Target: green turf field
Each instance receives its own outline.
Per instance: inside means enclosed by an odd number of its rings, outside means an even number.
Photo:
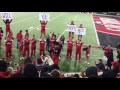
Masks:
[[[50,20],[47,25],[46,29],[47,33],[52,32],[58,33],[62,34],[63,32],[65,33],[64,34],[67,39],[68,33],[68,32],[64,32],[65,29],[66,25],[69,24],[73,20],[76,25],[78,26],[82,23],[84,28],[86,28],[87,32],[86,36],[83,36],[83,40],[85,44],[97,45],[97,42],[95,34],[95,30],[93,26],[92,18],[90,14],[81,14],[78,12],[46,12],[50,14]],[[39,32],[40,25],[38,16],[40,12],[14,12],[13,15],[14,15],[14,19],[11,24],[11,29],[13,32],[14,36],[14,38],[19,31],[20,30],[22,30],[24,35],[26,29],[30,30],[29,31],[30,37],[32,37],[32,35],[36,35],[36,39],[37,37],[39,40],[40,34],[40,30]],[[66,46],[64,46],[64,51],[62,53],[62,57],[60,61],[59,60],[59,64],[61,71],[70,72],[78,72],[85,69],[88,65],[84,63],[86,59],[85,56],[85,52],[82,52],[82,56],[81,61],[77,62],[75,60],[75,48],[74,46],[73,57],[72,55],[73,59],[71,60],[67,60],[65,59],[66,51]],[[103,51],[99,49],[92,48],[91,50],[90,65],[88,66],[94,65],[94,61],[97,60],[99,59],[97,58],[102,58],[103,54]],[[13,60],[15,64],[16,63],[20,64],[24,61],[19,61],[17,52],[16,47],[16,40],[14,40],[13,52],[14,58]],[[3,42],[2,45],[2,50],[0,51],[1,53],[1,57],[4,57],[5,55],[5,50]],[[0,26],[4,27],[3,28],[3,30],[5,30],[5,26],[1,18],[0,19]],[[77,34],[74,39],[75,41],[77,38]],[[37,49],[39,50],[39,45],[37,45]],[[37,50],[37,55],[38,57],[39,53]]]

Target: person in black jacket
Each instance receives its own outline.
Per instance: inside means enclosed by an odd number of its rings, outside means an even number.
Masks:
[[[48,34],[46,41],[46,51],[48,51],[50,46],[50,36]]]
[[[63,50],[63,49],[65,38],[63,34],[60,38],[60,40],[62,43],[62,52]]]
[[[108,60],[107,61],[107,65],[111,70],[112,62],[114,61],[113,56],[113,49],[112,49],[108,52],[107,56]]]
[[[118,55],[117,54],[117,59],[120,65],[120,45],[119,43],[116,47]]]

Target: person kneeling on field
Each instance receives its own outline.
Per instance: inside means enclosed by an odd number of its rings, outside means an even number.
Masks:
[[[84,48],[83,47],[83,51],[86,51],[86,55],[87,61],[84,63],[90,64],[89,57],[90,57],[90,53],[91,45],[88,46]]]

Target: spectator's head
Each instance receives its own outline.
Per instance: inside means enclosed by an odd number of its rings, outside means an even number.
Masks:
[[[10,79],[11,78],[24,78],[24,75],[20,73],[18,73],[11,75]]]
[[[116,77],[114,72],[111,70],[107,70],[109,71],[104,71],[102,75],[102,78],[115,78]]]
[[[80,74],[74,74],[74,78],[80,78],[79,75]]]
[[[86,76],[89,78],[97,78],[98,77],[97,68],[93,66],[91,66],[87,68],[86,71]]]
[[[100,72],[105,70],[105,67],[101,60],[99,60],[99,64],[96,65],[98,71]]]
[[[43,63],[41,59],[42,58],[38,58],[37,60],[37,64],[42,64]]]
[[[60,78],[60,71],[56,69],[55,69],[51,71],[51,74],[52,78]]]
[[[27,64],[25,68],[24,69],[24,77],[27,78],[38,78],[39,76],[37,69],[35,66],[36,65],[31,64]]]
[[[8,65],[7,64],[4,60],[0,60],[0,72],[6,72],[7,70]]]
[[[26,33],[28,33],[28,30],[26,30]]]
[[[31,64],[32,64],[32,61],[30,57],[29,57],[25,59],[24,64],[24,65]]]
[[[118,68],[120,65],[118,61],[116,61],[112,62],[113,69],[114,68]]]
[[[42,73],[40,77],[43,78],[52,78],[50,77],[52,76],[47,73]]]

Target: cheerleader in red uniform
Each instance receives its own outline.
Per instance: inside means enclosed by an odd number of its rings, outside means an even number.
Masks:
[[[45,38],[45,31],[46,25],[48,21],[41,21],[40,19],[41,29],[41,34],[40,38],[42,38],[42,35],[43,33]]]
[[[7,19],[5,20],[3,20],[6,26],[6,37],[10,31],[10,23],[12,22],[12,18],[11,20]]]

